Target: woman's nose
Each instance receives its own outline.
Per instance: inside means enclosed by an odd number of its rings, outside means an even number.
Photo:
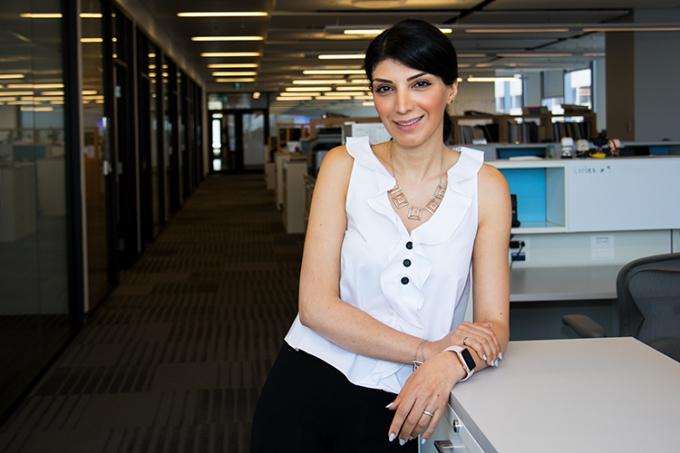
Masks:
[[[396,98],[397,103],[396,107],[398,113],[406,113],[411,110],[412,100],[409,92],[405,90],[398,90]]]

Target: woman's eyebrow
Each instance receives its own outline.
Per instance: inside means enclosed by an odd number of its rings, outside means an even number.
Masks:
[[[423,72],[416,74],[407,78],[407,81],[410,81],[417,78],[427,74],[426,72]],[[391,80],[378,78],[375,78],[372,80],[386,83],[393,83]]]

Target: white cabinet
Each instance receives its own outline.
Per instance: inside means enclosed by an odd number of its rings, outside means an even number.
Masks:
[[[304,233],[306,228],[305,215],[305,181],[304,177],[307,170],[307,160],[289,160],[283,164],[283,222],[287,233]]]

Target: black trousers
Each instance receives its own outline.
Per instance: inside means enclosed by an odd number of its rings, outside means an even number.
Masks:
[[[303,351],[296,351],[285,343],[267,379],[256,408],[251,436],[251,453],[346,453],[417,452],[417,438],[400,447],[398,439],[390,443],[388,439],[388,431],[394,413],[385,408],[397,395],[380,390],[364,388],[353,384],[339,371],[325,362]]]

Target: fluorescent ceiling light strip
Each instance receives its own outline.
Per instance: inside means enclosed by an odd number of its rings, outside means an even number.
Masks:
[[[372,101],[364,101],[366,102],[362,102],[362,106],[374,106],[374,102]]]
[[[278,97],[290,97],[309,96],[317,96],[321,95],[321,92],[317,91],[318,92],[281,92]]]
[[[246,83],[255,82],[255,78],[217,78],[215,83]]]
[[[365,74],[365,71],[362,69],[329,69],[327,70],[304,70],[303,73],[305,75],[340,75],[361,74]]]
[[[19,83],[17,84],[8,84],[6,88],[19,89],[57,89],[65,87],[62,83],[52,83],[36,84],[32,84],[28,83],[28,84]]]
[[[464,29],[466,33],[559,33],[570,32],[569,28],[472,28],[468,29]]]
[[[457,54],[458,59],[459,58],[482,58],[486,57],[486,54],[484,53],[461,53]]]
[[[53,107],[21,107],[20,110],[23,111],[43,112],[49,112],[53,111]]]
[[[316,84],[325,85],[342,84],[347,83],[345,79],[325,79],[321,80],[321,79],[317,80],[311,79],[303,80],[305,79],[292,80],[293,85],[311,85]]]
[[[329,59],[363,59],[365,58],[365,54],[320,54],[322,55],[318,55],[318,59],[326,60]]]
[[[84,38],[81,38],[80,41],[82,43],[101,43],[103,42],[103,38],[99,37],[88,37]]]
[[[20,18],[39,19],[62,19],[62,13],[21,13]],[[93,19],[100,19],[103,17],[101,13],[89,13],[85,12],[80,14],[80,18]]]
[[[61,91],[44,91],[40,93],[43,96],[63,96],[65,92]]]
[[[349,96],[318,96],[314,98],[318,100],[351,100],[351,97]]]
[[[468,82],[478,82],[485,83],[501,81],[512,81],[521,80],[521,79],[514,77],[479,77],[469,76],[467,79]]]
[[[582,54],[586,57],[604,57],[606,53],[602,52],[590,52],[588,53],[587,53]]]
[[[9,73],[7,74],[0,74],[0,79],[22,79],[26,76],[24,74],[16,73]]]
[[[284,91],[291,92],[296,92],[315,91],[330,91],[333,89],[330,87],[318,86],[315,86],[311,87],[287,87]]]
[[[257,57],[261,55],[260,52],[202,52],[200,57]]]
[[[328,92],[323,95],[327,96],[360,96],[365,94],[364,92],[360,91],[354,91],[350,92]]]
[[[371,96],[354,96],[354,99],[357,100],[371,100],[374,98]]]
[[[279,101],[293,101],[310,100],[313,98],[309,96],[300,96],[298,97],[277,97],[276,100]]]
[[[501,57],[536,58],[564,57],[568,57],[574,55],[571,53],[561,52],[549,53],[543,52],[545,53],[537,52],[532,53],[530,52],[525,53],[507,52],[497,53],[497,56]]]
[[[202,18],[211,17],[265,17],[269,15],[269,12],[259,11],[248,11],[250,12],[242,11],[243,12],[235,11],[229,12],[178,12],[177,15],[179,17]]]
[[[216,71],[218,72],[213,72],[212,75],[216,77],[223,77],[244,76],[253,76],[257,75],[257,71]]]
[[[6,91],[4,92],[0,91],[0,96],[30,96],[34,94],[34,91]]]
[[[676,32],[680,31],[680,27],[674,27],[670,26],[666,27],[660,26],[640,26],[638,27],[593,27],[583,28],[583,32]]]
[[[364,78],[360,79],[353,79],[352,78],[351,83],[356,84],[369,84],[370,82],[368,79]]]
[[[342,34],[349,35],[364,35],[375,36],[381,33],[385,29],[345,29]],[[453,32],[453,28],[439,27],[439,29],[442,33],[449,34]]]
[[[192,41],[201,42],[221,42],[228,41],[226,42],[237,41],[262,41],[264,38],[261,36],[195,36],[191,38]]]
[[[210,64],[206,67],[213,69],[218,69],[222,68],[224,69],[253,68],[257,68],[259,64],[255,63],[217,63],[215,64]]]
[[[357,85],[345,86],[340,86],[336,87],[336,91],[354,91],[363,89],[364,90],[368,91],[371,89],[367,86],[357,86],[358,84]]]

